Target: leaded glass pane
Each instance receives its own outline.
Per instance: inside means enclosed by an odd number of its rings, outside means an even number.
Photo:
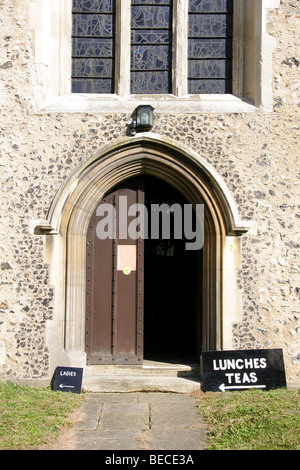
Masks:
[[[190,94],[205,93],[232,93],[232,60],[233,50],[232,46],[233,26],[233,0],[189,0],[189,36],[188,55],[189,59],[188,64],[188,86]]]
[[[73,59],[73,76],[80,77],[87,77],[85,78],[94,77],[112,77],[112,61],[109,59],[104,59]]]
[[[232,41],[227,39],[211,39],[204,38],[200,39],[190,39],[189,44],[189,58],[192,59],[204,58],[204,59],[212,57],[215,58],[221,58],[232,57]]]
[[[196,14],[190,14],[189,17],[189,33],[190,37],[202,37],[200,38],[207,37],[213,38],[220,37],[225,37],[232,36],[232,22],[228,20],[228,15],[224,14],[221,15],[217,14],[202,15]]]
[[[108,39],[100,38],[102,39],[94,38],[73,38],[73,57],[108,57],[113,58],[114,45],[114,41],[112,39]]]
[[[73,0],[73,12],[94,13],[112,13],[115,11],[114,0]]]
[[[150,71],[152,72],[132,72],[131,76],[132,80],[132,84],[135,84],[132,87],[132,93],[149,94],[163,94],[169,92],[169,72],[156,72]]]
[[[72,82],[72,92],[75,93],[90,93],[101,94],[106,93],[110,94],[111,92],[111,79],[107,79],[101,78],[103,79],[73,79]]]
[[[220,60],[208,59],[210,60],[192,61],[189,62],[189,76],[193,77],[197,77],[200,79],[205,78],[209,79],[222,78],[226,77],[230,73],[231,67],[231,63],[226,60]]]
[[[231,83],[225,80],[199,79],[201,80],[194,79],[189,81],[189,94],[222,94],[231,93]]]
[[[114,93],[114,60],[115,38],[115,0],[73,0],[73,6],[72,59],[72,93]]]
[[[146,44],[151,44],[155,45],[156,44],[160,45],[161,44],[165,44],[169,45],[170,41],[170,35],[169,31],[159,30],[133,30],[131,36],[131,42],[137,44],[143,44],[148,45]]]
[[[73,15],[73,36],[100,38],[101,37],[112,37],[114,33],[114,19],[112,15],[88,14],[80,14],[76,15]]]
[[[206,13],[217,13],[226,12],[232,13],[233,11],[233,0],[190,0],[189,3],[189,12]]]
[[[158,46],[154,45],[148,46],[142,45],[140,46],[136,46],[131,58],[131,64],[132,70],[163,70],[165,71],[169,69],[169,46]]]
[[[160,5],[133,5],[131,10],[132,20],[132,29],[142,29],[154,28],[159,29],[164,28],[169,29],[170,25],[170,6]]]
[[[170,93],[171,89],[172,46],[172,2],[169,0],[144,1],[132,0],[131,23],[131,92],[136,94],[159,93]]]
[[[149,4],[154,5],[170,5],[172,4],[172,0],[136,0],[132,0],[131,3],[133,5],[137,4],[139,5],[143,4],[145,5]]]

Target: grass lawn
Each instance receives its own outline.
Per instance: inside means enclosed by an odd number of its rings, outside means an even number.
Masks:
[[[56,439],[65,428],[71,425],[70,417],[71,413],[77,409],[82,402],[84,396],[68,393],[54,392],[50,389],[39,389],[17,386],[10,383],[0,383],[0,450],[22,450],[34,448],[48,443]]]
[[[209,429],[207,449],[212,450],[300,450],[300,397],[299,392],[282,389],[268,391],[254,391],[215,393],[204,393],[199,399],[199,411],[204,417]]]
[[[280,389],[268,392],[262,391],[227,392],[223,393],[202,393],[196,396],[200,412],[204,417],[209,430],[207,446],[207,450],[300,450],[300,421],[299,404],[300,396],[298,392]],[[38,389],[14,385],[10,383],[0,383],[0,450],[16,450],[35,449],[50,444],[53,451],[57,440],[68,427],[72,426],[71,416],[77,411],[85,398],[84,394],[78,395],[70,393],[54,392],[50,389]]]

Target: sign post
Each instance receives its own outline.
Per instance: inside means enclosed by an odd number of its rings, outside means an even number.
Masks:
[[[271,350],[255,350],[203,352],[202,356],[203,378],[205,391],[221,392],[230,391],[241,391],[249,389],[254,389],[269,390],[277,388],[286,387],[286,381],[283,356],[283,351],[279,349]]]
[[[83,369],[81,368],[61,367],[57,367],[55,373],[54,388],[53,386],[54,391],[68,392],[80,394],[81,392],[82,383]]]

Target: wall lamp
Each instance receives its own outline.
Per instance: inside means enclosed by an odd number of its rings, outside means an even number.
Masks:
[[[153,116],[154,108],[150,105],[139,105],[135,110],[133,114],[133,119],[129,125],[130,129],[130,133],[132,136],[136,134],[136,132],[141,131],[141,132],[145,131],[149,131],[153,128],[154,122],[154,114]]]

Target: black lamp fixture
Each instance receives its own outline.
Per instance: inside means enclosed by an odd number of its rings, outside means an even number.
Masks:
[[[150,105],[139,105],[135,110],[133,114],[133,120],[130,125],[131,133],[131,135],[135,135],[137,131],[149,131],[153,128],[154,122],[154,115],[153,117],[154,108]]]
[[[141,105],[136,108],[135,113],[136,111],[136,117],[137,129],[139,129],[143,131],[148,131],[152,129],[154,124],[154,120],[153,115],[154,109],[152,106],[148,105]]]

